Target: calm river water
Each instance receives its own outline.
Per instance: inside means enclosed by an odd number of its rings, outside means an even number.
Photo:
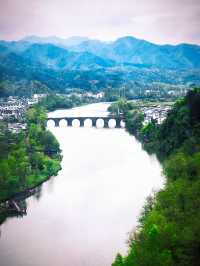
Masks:
[[[10,218],[1,226],[0,247],[0,266],[110,266],[117,252],[125,253],[127,249],[126,241],[128,237],[128,233],[136,227],[138,218],[146,198],[153,190],[161,188],[164,182],[161,173],[161,166],[155,157],[151,157],[143,150],[138,142],[123,129],[105,129],[68,127],[50,128],[60,143],[63,154],[62,169],[57,176],[43,184],[40,197],[33,196],[27,199],[27,215],[22,218]],[[76,115],[90,116],[106,115],[107,104],[93,104],[71,110],[53,112],[53,116]]]

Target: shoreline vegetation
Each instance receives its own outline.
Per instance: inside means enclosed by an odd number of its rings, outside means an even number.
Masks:
[[[26,131],[22,131],[18,134],[13,133],[8,130],[8,121],[4,121],[0,122],[0,150],[2,151],[0,155],[0,224],[9,216],[24,214],[25,199],[31,195],[35,194],[35,190],[52,177],[57,175],[61,167],[61,162],[62,158],[60,146],[54,135],[46,128],[47,112],[56,110],[57,109],[67,109],[94,102],[94,99],[87,97],[79,97],[75,95],[68,97],[63,95],[49,94],[37,104],[28,109],[22,121],[27,125]],[[22,205],[22,209],[20,209],[19,205]]]
[[[149,196],[139,218],[137,229],[130,234],[128,242],[128,251],[126,255],[117,254],[116,258],[112,266],[189,266],[198,266],[200,262],[200,161],[200,89],[193,89],[187,93],[185,98],[177,101],[174,106],[169,112],[163,124],[159,124],[154,120],[144,126],[144,115],[134,105],[130,106],[125,100],[112,104],[108,111],[114,112],[116,110],[120,111],[125,117],[127,131],[134,136],[141,142],[144,149],[151,154],[156,154],[159,160],[161,161],[166,179],[166,183],[164,188],[153,195]]]
[[[32,189],[37,183],[40,184],[46,180],[48,176],[55,175],[61,169],[60,162],[62,158],[59,144],[54,135],[46,128],[47,112],[59,109],[67,109],[93,102],[89,97],[81,98],[76,96],[66,97],[62,95],[50,94],[45,97],[37,104],[28,109],[23,120],[24,123],[27,124],[27,129],[17,134],[13,133],[8,130],[7,121],[1,122],[0,125],[0,149],[3,151],[0,156],[1,161],[0,162],[0,202],[7,200],[16,194],[22,192],[26,189]]]
[[[46,122],[47,116],[44,108],[39,105],[32,106],[34,107],[29,108],[25,115],[25,122],[27,125],[27,129],[17,134],[8,131],[7,124],[2,121],[0,130],[1,134],[0,142],[2,153],[1,152],[0,170],[1,168],[0,177],[0,202],[7,200],[13,196],[28,189],[32,188],[43,182],[51,176],[56,175],[59,170],[61,169],[60,162],[62,158],[60,148],[58,142],[51,132],[46,129]]]
[[[81,96],[74,94],[70,95],[70,96],[58,94],[59,95],[52,93],[48,95],[39,102],[39,105],[47,111],[50,112],[60,109],[69,109],[83,105],[95,103],[100,102],[100,100],[98,99],[87,96],[81,95]]]
[[[54,135],[50,131],[46,129],[46,119],[47,121],[46,110],[39,104],[37,104],[27,110],[23,119],[27,126],[25,130],[17,134],[8,130],[8,123],[4,121],[0,123],[0,147],[1,151],[0,158],[0,224],[4,222],[9,217],[27,214],[26,213],[26,204],[25,199],[34,194],[38,187],[49,179],[57,174],[61,168],[61,162],[62,158],[59,144]]]
[[[112,114],[124,116],[126,123],[126,130],[137,138],[148,153],[157,155],[162,164],[167,183],[164,188],[153,195],[149,196],[139,218],[137,229],[129,235],[127,255],[117,254],[112,266],[199,266],[200,258],[200,142],[200,89],[193,89],[187,93],[185,98],[177,101],[169,112],[163,124],[159,124],[153,118],[150,123],[144,125],[144,115],[136,104],[122,99],[110,105],[109,110]],[[9,131],[6,122],[0,123],[0,170],[0,224],[9,216],[2,212],[2,203],[16,195],[26,198],[25,191],[31,190],[57,174],[61,167],[60,163],[62,159],[59,143],[51,132],[46,129],[46,112],[61,108],[70,108],[85,103],[78,101],[74,103],[67,100],[64,104],[60,97],[49,95],[38,104],[28,109],[25,116],[24,121],[27,125],[27,129],[16,135]],[[26,203],[22,200],[22,205],[26,208]]]

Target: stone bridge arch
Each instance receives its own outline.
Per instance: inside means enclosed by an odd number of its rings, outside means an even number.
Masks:
[[[55,125],[55,127],[59,127],[60,126],[60,122],[64,120],[65,121],[66,121],[68,127],[72,127],[73,126],[73,122],[74,120],[78,120],[80,124],[80,127],[84,127],[85,125],[85,121],[90,119],[92,127],[97,127],[97,122],[100,118],[101,119],[104,121],[104,125],[103,128],[109,128],[109,121],[111,120],[115,120],[116,124],[115,123],[115,128],[120,128],[122,127],[121,122],[125,120],[121,117],[117,117],[109,116],[107,117],[63,117],[57,118],[49,117],[47,120],[48,124],[50,122],[48,121],[53,121]]]

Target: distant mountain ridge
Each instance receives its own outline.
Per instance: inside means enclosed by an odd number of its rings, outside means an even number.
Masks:
[[[60,45],[64,47],[75,46],[73,45],[78,45],[83,42],[89,40],[89,38],[85,37],[74,36],[66,39],[55,36],[43,37],[36,36],[32,35],[33,36],[28,36],[24,38],[21,40],[19,41],[26,42],[33,44],[35,43],[42,44],[48,43],[56,45]]]
[[[84,37],[74,37],[66,39],[55,37],[43,37],[31,36],[15,42],[9,42],[1,41],[0,44],[14,52],[22,56],[28,56],[28,52],[32,53],[32,50],[36,48],[36,45],[40,45],[34,54],[35,58],[41,58],[40,53],[44,53],[44,49],[48,50],[46,56],[47,64],[49,64],[50,58],[56,49],[57,54],[63,54],[62,58],[62,62],[58,63],[57,68],[60,64],[63,68],[74,67],[87,69],[91,67],[100,67],[127,66],[145,66],[150,68],[171,69],[193,69],[200,68],[200,46],[190,44],[168,45],[159,45],[143,40],[138,39],[130,36],[120,38],[113,42],[104,42],[96,40],[91,40]],[[68,61],[72,59],[72,63]]]
[[[187,44],[171,45],[158,45],[148,42],[144,40],[140,40],[133,37],[123,37],[111,43],[105,43],[94,41],[89,41],[83,42],[76,46],[70,48],[71,50],[78,51],[85,51],[93,53],[101,57],[113,60],[118,63],[127,64],[142,64],[147,65],[153,67],[172,69],[181,68],[200,68],[200,46],[196,45]]]
[[[103,87],[119,87],[125,83],[137,88],[141,86],[144,87],[154,83],[171,84],[189,85],[200,86],[200,46],[190,44],[168,45],[159,45],[129,36],[120,38],[112,42],[104,42],[97,40],[93,40],[83,37],[74,37],[66,39],[55,37],[43,37],[31,36],[21,40],[9,42],[5,41],[0,41],[0,80],[6,80],[16,82],[36,80],[52,89],[64,90],[71,87],[84,88],[95,88],[100,89]]]
[[[84,69],[97,68],[101,67],[101,68],[114,66],[113,65],[114,63],[110,60],[105,60],[91,53],[87,52],[76,52],[64,49],[54,45],[50,44],[34,44],[30,46],[24,52],[20,54],[23,58],[30,60],[31,62],[38,63],[42,64],[45,68],[45,66],[49,68],[60,70],[67,69]]]

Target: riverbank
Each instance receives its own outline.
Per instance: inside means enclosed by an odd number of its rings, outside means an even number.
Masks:
[[[162,163],[166,179],[165,188],[149,198],[144,207],[139,219],[139,224],[136,230],[130,235],[129,242],[129,250],[126,256],[117,255],[113,266],[144,266],[148,265],[165,266],[195,266],[199,265],[200,259],[199,247],[200,243],[199,237],[200,227],[199,221],[200,217],[200,131],[200,89],[195,89],[188,93],[184,99],[177,102],[169,113],[165,121],[160,125],[154,120],[150,123],[144,126],[141,114],[137,111],[127,112],[126,116],[127,130],[138,138],[145,149],[150,153],[155,153]]]
[[[67,95],[52,94],[54,93],[48,95],[39,102],[39,105],[49,112],[52,112],[56,110],[62,110],[71,109],[76,107],[90,104],[100,102],[100,99],[98,99],[86,96],[73,94],[69,96]]]
[[[52,133],[46,129],[46,114],[43,108],[39,106],[34,106],[28,110],[25,117],[25,121],[27,125],[27,129],[17,134],[8,131],[6,124],[1,126],[1,139],[0,144],[2,148],[4,147],[2,154],[1,152],[0,173],[0,202],[4,202],[18,194],[33,188],[41,184],[52,176],[56,175],[61,168],[60,164],[62,157],[58,142]]]
[[[61,108],[64,109],[69,109],[73,107],[84,105],[96,101],[92,98],[88,97],[80,97],[73,95],[69,97],[61,95],[51,94],[42,99],[39,103],[35,105],[27,111],[24,117],[24,124],[27,124],[27,129],[19,134],[14,134],[9,131],[6,123],[1,123],[0,132],[1,133],[0,146],[5,148],[3,149],[8,151],[1,154],[2,160],[0,163],[0,220],[1,223],[1,217],[6,217],[7,213],[11,213],[19,214],[20,212],[16,212],[15,205],[13,209],[12,201],[17,197],[24,194],[29,195],[29,191],[34,191],[34,189],[51,178],[51,176],[56,176],[61,168],[61,159],[62,161],[61,151],[58,143],[55,137],[46,127],[47,115],[45,114],[49,111],[53,111]]]
[[[26,200],[30,197],[34,195],[37,195],[38,191],[40,191],[43,184],[48,181],[53,177],[51,176],[49,176],[47,177],[39,183],[37,183],[33,186],[26,189],[20,192],[19,192],[8,198],[3,200],[4,201],[0,201],[0,225],[9,217],[22,217],[27,214],[27,209]],[[60,167],[58,171],[62,170],[61,169],[61,167]]]
[[[62,153],[62,169],[56,177],[43,184],[41,190],[26,200],[27,208],[27,214],[22,217],[9,219],[1,225],[1,241],[0,254],[1,260],[5,266],[14,266],[26,265],[31,261],[33,265],[47,265],[52,266],[57,264],[66,265],[66,257],[69,265],[82,266],[83,262],[88,266],[99,266],[111,264],[118,250],[125,255],[126,249],[126,233],[137,225],[137,218],[146,198],[153,189],[160,189],[163,185],[163,179],[159,162],[154,157],[149,155],[141,149],[141,145],[123,129],[84,128],[68,127],[52,127],[48,127],[59,142]],[[69,113],[73,116],[102,116],[107,115],[108,103],[98,103],[62,111],[58,110],[53,113],[53,117],[63,117]],[[146,167],[141,169],[140,165],[145,163]],[[15,253],[14,259],[8,254]],[[32,243],[32,245],[24,245],[24,243]],[[59,247],[66,247],[65,250]]]

